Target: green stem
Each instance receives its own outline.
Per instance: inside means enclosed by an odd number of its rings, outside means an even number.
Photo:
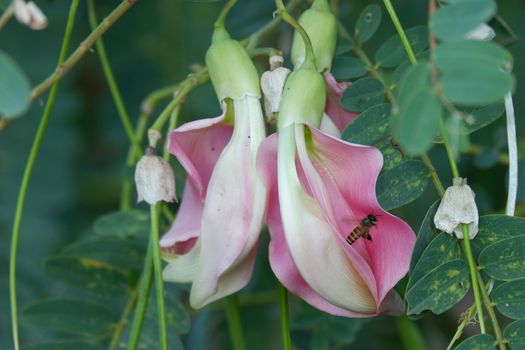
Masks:
[[[159,334],[159,348],[163,350],[168,350],[167,326],[166,319],[166,313],[164,293],[164,286],[162,274],[162,265],[160,253],[159,238],[159,225],[158,204],[150,205],[151,229],[151,238],[150,243],[152,247],[156,290],[156,296],[158,320]]]
[[[9,266],[9,286],[13,341],[15,350],[19,350],[18,320],[16,290],[16,262],[21,225],[26,197],[28,187],[31,177],[34,165],[42,143],[56,97],[58,89],[58,82],[55,82],[52,87],[46,103],[44,111],[28,157],[18,195],[12,232]],[[64,35],[58,61],[59,66],[63,62],[69,48],[76,13],[79,1],[77,0],[72,0],[69,12]]]
[[[127,350],[136,350],[138,345],[148,303],[151,288],[153,273],[153,244],[150,242],[154,239],[150,236],[142,274],[138,292],[138,299],[135,311],[127,347]]]
[[[126,175],[124,178],[122,186],[120,202],[120,206],[121,210],[130,210],[132,203],[131,199],[133,191],[134,186],[134,182],[128,178],[127,172],[133,167],[142,154],[142,150],[138,156],[134,151],[134,147],[130,145],[127,156],[126,165]],[[135,134],[135,138],[140,145],[146,132],[149,115],[142,113],[139,117],[136,128]]]
[[[154,123],[150,128],[159,131],[161,131],[163,127],[168,120],[172,112],[179,104],[183,102],[188,94],[196,87],[204,83],[208,80],[209,76],[206,69],[203,69],[198,72],[194,74],[190,74],[190,76],[181,83],[178,88],[174,93],[175,97],[161,113]]]
[[[472,288],[474,296],[476,309],[479,319],[480,328],[482,333],[486,332],[482,306],[481,305],[481,300],[477,275],[477,267],[472,254],[470,243],[469,227],[465,224],[461,225],[463,234],[462,245],[464,253],[467,259],[471,280]],[[443,140],[453,177],[454,178],[459,178],[460,176],[456,163],[454,159],[453,153],[442,126],[441,128],[441,132]]]
[[[405,316],[395,318],[397,328],[402,342],[405,350],[422,350],[426,349],[425,345],[424,340],[418,327],[410,320]]]
[[[289,314],[288,305],[288,294],[286,288],[280,284],[279,287],[279,296],[280,318],[281,332],[282,338],[283,350],[291,350],[292,346],[290,334]]]
[[[496,338],[497,343],[500,349],[501,350],[506,350],[506,346],[500,326],[493,308],[493,305],[488,294],[487,288],[484,283],[480,272],[477,270],[478,281],[481,293],[485,307],[489,315],[489,317],[493,326],[494,331]]]
[[[472,254],[470,242],[469,231],[468,225],[462,224],[463,237],[462,241],[463,245],[463,249],[469,266],[469,270],[471,277],[472,288],[473,290],[476,308],[478,316],[481,333],[486,333],[485,323],[482,309],[478,278],[477,271],[477,267]]]
[[[170,155],[167,145],[168,147],[169,134],[170,136],[171,131],[175,129],[178,123],[178,119],[180,111],[181,106],[177,105],[171,114],[168,126],[168,129],[166,133],[165,141],[163,149],[163,156],[164,160],[168,161],[170,156]]]
[[[79,46],[67,59],[60,63],[52,74],[41,83],[34,88],[31,93],[30,99],[33,100],[35,99],[49,89],[55,82],[59,80],[82,58],[102,35],[136,2],[136,0],[124,0],[97,26]]]
[[[246,348],[244,339],[243,335],[242,326],[240,318],[240,314],[238,302],[236,293],[226,298],[226,311],[230,334],[232,341],[234,350],[245,350]]]
[[[137,155],[141,153],[141,149],[140,145],[135,138],[134,131],[130,117],[124,103],[113,73],[102,39],[100,37],[95,43],[100,62],[116,107],[123,126],[127,136]],[[97,21],[94,0],[88,0],[87,5],[89,22],[92,30],[95,30],[98,24]]]
[[[12,17],[14,13],[13,11],[12,4],[5,9],[0,18],[0,30],[4,29],[3,28],[6,24]]]
[[[458,326],[458,327],[446,350],[451,350],[455,342],[460,339],[464,329],[468,323],[474,316],[476,313],[476,306],[472,305],[467,311],[464,315],[464,317]]]
[[[221,11],[221,12],[214,25],[215,28],[222,27],[224,27],[224,23],[226,18],[232,7],[236,4],[237,0],[229,0],[225,5]]]
[[[281,17],[276,17],[259,30],[241,41],[241,44],[246,45],[246,50],[252,49],[258,46],[259,42],[267,35],[277,28],[277,27],[281,21]],[[301,4],[303,3],[303,0],[291,0],[286,8],[287,12],[290,13]]]
[[[277,8],[276,14],[280,17],[286,22],[290,24],[293,28],[299,32],[304,42],[305,48],[305,57],[304,64],[310,65],[316,68],[316,60],[312,44],[308,35],[304,29],[299,23],[296,19],[291,16],[284,5],[282,0],[274,0]]]
[[[390,0],[383,0],[384,4],[395,27],[406,51],[409,59],[412,65],[414,65],[418,62],[415,56],[410,43],[406,35],[394,9],[392,5]]]
[[[110,344],[108,350],[115,350],[119,347],[122,334],[127,324],[129,314],[130,314],[133,309],[138,296],[138,288],[134,287],[127,304],[121,316],[119,321],[115,327]]]

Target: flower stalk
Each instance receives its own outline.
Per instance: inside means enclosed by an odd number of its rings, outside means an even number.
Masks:
[[[43,115],[38,127],[25,167],[23,176],[18,195],[11,238],[11,243],[9,263],[9,286],[13,343],[15,350],[19,350],[18,317],[16,287],[16,263],[20,231],[27,192],[33,170],[51,115],[58,89],[58,80],[52,82],[50,93],[47,100]],[[71,3],[61,48],[58,60],[58,65],[62,64],[68,51],[79,1],[73,0]]]

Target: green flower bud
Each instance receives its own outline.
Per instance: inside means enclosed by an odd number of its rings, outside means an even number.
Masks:
[[[326,89],[324,80],[321,74],[314,69],[310,68],[302,68],[295,71],[288,76],[284,87],[279,110],[278,123],[278,129],[281,129],[293,123],[304,123],[317,128],[319,127],[324,112],[326,100]]]
[[[312,43],[314,53],[318,69],[321,72],[329,71],[331,67],[333,57],[335,52],[337,36],[337,24],[335,16],[331,12],[327,0],[315,0],[310,9],[306,10],[299,18],[299,23],[306,31]],[[301,65],[304,60],[305,54],[305,47],[303,39],[296,30],[294,34],[291,56],[293,64],[297,67]]]
[[[220,101],[226,98],[239,99],[246,95],[260,97],[259,77],[256,69],[250,57],[242,45],[237,41],[232,39],[223,26],[215,29],[212,39],[212,43],[206,54],[205,58],[211,81]]]

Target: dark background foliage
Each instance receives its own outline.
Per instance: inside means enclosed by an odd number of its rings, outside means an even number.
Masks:
[[[29,189],[20,242],[18,283],[19,303],[22,307],[39,298],[72,295],[78,295],[46,276],[43,266],[45,259],[72,243],[91,234],[93,221],[99,216],[118,208],[121,178],[131,174],[124,164],[128,145],[96,54],[92,51],[62,80],[52,118]],[[201,64],[210,39],[212,24],[222,5],[220,1],[149,0],[138,2],[103,38],[126,105],[133,118],[137,117],[142,99],[152,90],[181,81],[190,71],[190,64]],[[0,348],[11,348],[7,274],[10,234],[15,204],[24,164],[43,109],[43,97],[35,102],[27,113],[0,132],[0,305]],[[371,320],[343,320],[314,312],[292,297],[293,338],[296,345],[307,349],[311,343],[322,349],[326,338],[337,340],[355,349],[399,349],[401,345],[394,318],[382,317]],[[0,47],[11,55],[27,73],[32,83],[37,84],[50,74],[55,66],[66,19],[69,1],[37,1],[50,20],[47,30],[35,32],[12,20],[0,34]],[[459,166],[477,193],[477,203],[482,214],[501,212],[505,201],[506,169],[493,154],[505,150],[504,117],[472,135],[472,142],[485,150],[477,155],[462,155]],[[278,310],[275,296],[277,284],[268,267],[265,250],[261,249],[254,280],[240,296],[256,293],[261,301],[243,308],[242,315],[250,349],[279,348]],[[188,334],[182,338],[188,349],[225,349],[230,347],[228,333],[221,305],[217,304],[198,313],[192,313],[192,325]],[[235,38],[244,38],[271,19],[274,6],[271,0],[240,0],[228,18],[227,25]],[[417,322],[430,349],[444,349],[455,329],[459,313],[453,309],[442,317],[426,315]],[[517,79],[515,102],[519,136],[524,134],[525,122],[521,117],[525,111],[525,43],[520,39],[508,48],[514,56],[514,72]],[[192,93],[180,116],[185,120],[216,115],[220,108],[208,83]],[[525,37],[525,3],[520,0],[505,0],[498,3],[498,12],[520,37]],[[398,0],[395,5],[404,26],[426,25],[427,20],[427,2],[415,0]],[[437,197],[430,185],[425,194],[415,202],[395,211],[416,230],[429,206]],[[347,27],[352,28],[361,9],[371,2],[341,0],[340,17]],[[365,46],[372,55],[379,45],[396,32],[391,23],[385,18],[374,38]],[[85,3],[81,2],[73,37],[72,48],[89,33]],[[55,334],[22,325],[23,344],[54,338]],[[430,153],[443,179],[451,178],[443,150],[434,148]],[[283,29],[266,40],[269,45],[288,48],[292,32]],[[119,3],[115,0],[97,1],[97,10],[100,18]],[[524,214],[525,189],[521,188],[519,211]],[[520,171],[523,179],[525,167],[522,160]]]

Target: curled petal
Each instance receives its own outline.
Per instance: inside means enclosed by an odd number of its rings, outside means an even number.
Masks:
[[[343,247],[348,251],[353,250],[360,254],[362,258],[368,261],[376,281],[377,299],[379,305],[386,295],[407,272],[410,258],[415,241],[415,235],[412,230],[405,222],[383,210],[378,203],[375,194],[376,180],[382,165],[382,157],[379,151],[372,147],[351,144],[327,135],[313,128],[309,128],[311,135],[311,152],[307,152],[298,144],[299,156],[314,197],[319,204],[324,216],[342,240]],[[370,229],[371,241],[361,239],[350,246],[344,240],[369,213],[377,217],[377,224]]]
[[[357,117],[358,113],[346,110],[341,104],[341,97],[346,88],[351,84],[347,82],[338,83],[331,73],[326,73],[324,76],[327,88],[326,113],[332,120],[341,133],[347,125]]]
[[[259,101],[256,97],[246,96],[238,100],[234,100],[235,122],[234,132],[229,143],[224,149],[213,170],[208,187],[204,206],[200,238],[201,252],[199,268],[192,287],[190,301],[193,307],[198,308],[240,289],[248,283],[253,267],[256,243],[263,223],[266,205],[266,192],[255,171],[255,157],[258,146],[265,136],[263,117]]]
[[[282,220],[287,244],[294,262],[301,275],[312,289],[323,298],[333,305],[357,313],[374,314],[377,310],[375,285],[372,273],[365,260],[358,253],[342,249],[340,240],[344,240],[335,233],[330,225],[325,220],[317,202],[304,191],[299,179],[295,161],[295,142],[296,128],[303,128],[303,125],[292,125],[281,130],[279,135],[278,156],[278,189]]]
[[[354,317],[366,317],[372,315],[356,313],[336,306],[324,299],[311,288],[301,275],[295,264],[289,251],[284,233],[279,206],[277,179],[277,135],[275,134],[268,137],[260,146],[257,158],[257,163],[258,171],[269,193],[268,206],[267,222],[271,236],[269,248],[269,257],[271,268],[281,283],[291,292],[297,295],[313,306],[323,311],[337,316]]]
[[[176,217],[170,229],[160,240],[160,245],[163,250],[173,254],[184,254],[191,249],[199,235],[200,231],[202,215],[204,204],[199,195],[193,183],[187,180],[186,182],[181,204]]]
[[[233,126],[224,124],[224,114],[218,117],[193,121],[182,125],[170,133],[170,138],[168,148],[171,153],[176,156],[179,161],[186,171],[190,180],[198,191],[202,199],[204,199],[209,180],[213,169],[222,151],[230,139],[233,132]]]
[[[47,27],[47,19],[45,15],[35,3],[31,1],[27,3],[22,0],[14,0],[12,4],[13,12],[18,21],[23,24],[35,30],[39,30],[43,29]]]

